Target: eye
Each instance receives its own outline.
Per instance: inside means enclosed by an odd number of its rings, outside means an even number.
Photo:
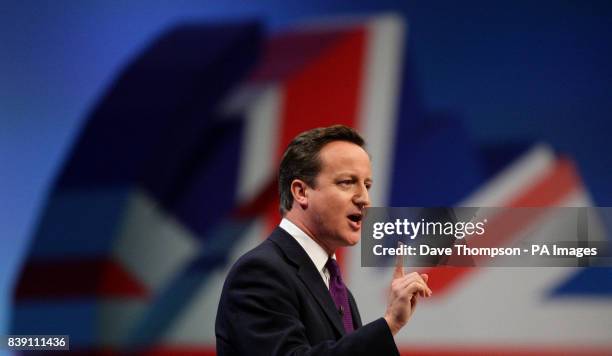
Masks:
[[[353,180],[348,179],[342,180],[337,183],[343,186],[348,186],[352,184],[353,182]]]

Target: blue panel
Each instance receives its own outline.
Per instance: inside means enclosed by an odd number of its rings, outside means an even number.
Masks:
[[[94,301],[76,300],[56,302],[38,302],[18,303],[13,309],[13,314],[12,323],[10,330],[10,334],[48,335],[52,334],[63,335],[69,335],[71,348],[89,346],[93,345],[98,337],[97,332],[98,303]]]
[[[257,59],[261,35],[258,24],[253,23],[240,24],[210,25],[188,25],[180,26],[162,36],[131,64],[122,73],[90,117],[59,179],[59,186],[66,187],[117,184],[121,185],[138,183],[147,187],[154,196],[164,199],[166,194],[173,191],[176,180],[181,180],[185,170],[189,170],[196,149],[212,125],[212,115],[217,110],[220,101],[248,72]]]
[[[391,200],[391,206],[449,206],[455,204],[477,188],[478,184],[482,183],[485,177],[477,155],[468,140],[465,130],[457,120],[443,119],[429,119],[420,123],[414,124],[411,129],[407,124],[405,131],[399,132],[396,141],[395,154],[393,166]]]
[[[185,181],[177,186],[178,190],[172,195],[176,196],[174,201],[164,202],[168,207],[182,222],[193,230],[197,236],[204,238],[208,235],[207,231],[211,230],[235,209],[235,199],[237,190],[240,158],[243,133],[243,120],[220,122],[201,141],[199,149],[194,157],[198,159],[192,163],[191,172],[184,176]]]
[[[499,173],[511,163],[520,157],[533,147],[534,143],[526,142],[506,142],[502,144],[490,145],[481,145],[479,150],[483,159],[484,173],[487,179],[491,178],[495,175]]]
[[[76,189],[69,191],[62,191],[54,193],[47,204],[32,243],[29,258],[47,257],[92,256],[101,256],[109,253],[116,238],[115,234],[120,230],[120,225],[129,200],[130,189],[110,188],[94,190]]]
[[[412,33],[405,39],[402,68],[402,77],[400,83],[401,87],[398,101],[399,109],[397,128],[397,132],[405,132],[425,120],[426,112],[421,88],[420,88],[414,61],[418,56],[415,52],[411,37]]]
[[[612,268],[597,268],[586,268],[580,270],[566,281],[550,292],[553,297],[562,297],[566,296],[575,297],[594,297],[592,298],[603,297],[608,298],[612,297]]]

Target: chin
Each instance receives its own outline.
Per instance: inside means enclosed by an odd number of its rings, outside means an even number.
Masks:
[[[347,246],[353,246],[357,244],[360,240],[360,235],[358,232],[357,236],[348,236],[343,240],[345,241]]]

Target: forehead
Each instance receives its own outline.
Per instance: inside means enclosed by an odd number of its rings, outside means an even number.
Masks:
[[[366,151],[361,147],[353,143],[344,141],[334,141],[325,145],[321,150],[319,154],[321,162],[321,173],[329,173],[333,174],[348,173],[357,174],[370,179],[371,173],[371,166],[370,159]]]

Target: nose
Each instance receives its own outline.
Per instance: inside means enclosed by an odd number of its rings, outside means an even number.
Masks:
[[[369,196],[369,192],[365,184],[358,184],[357,187],[358,187],[353,199],[354,204],[358,206],[361,209],[370,206],[371,202]]]

